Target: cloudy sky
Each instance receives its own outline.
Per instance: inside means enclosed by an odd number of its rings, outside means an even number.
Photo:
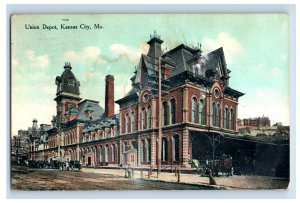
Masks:
[[[27,129],[33,118],[37,118],[40,123],[50,123],[51,117],[56,111],[54,98],[56,91],[55,78],[63,72],[64,62],[69,61],[72,65],[72,71],[80,82],[81,97],[96,100],[104,107],[104,79],[107,74],[113,74],[115,78],[115,99],[121,98],[130,88],[130,79],[142,53],[147,53],[148,47],[146,43],[149,39],[149,35],[156,31],[164,41],[163,48],[168,50],[183,43],[193,47],[200,43],[204,52],[209,52],[222,46],[224,50],[227,64],[231,72],[230,87],[247,94],[239,99],[239,118],[263,116],[269,116],[272,122],[281,122],[289,126],[289,90],[288,15],[282,14],[216,14],[160,15],[154,15],[25,15],[13,17],[11,27],[11,77],[12,133],[16,134],[19,129]],[[61,24],[70,25],[77,25],[78,29],[72,30],[61,29]],[[25,25],[38,25],[40,29],[25,29]],[[42,29],[43,24],[50,26],[56,25],[58,29]],[[92,26],[89,30],[78,28],[81,24]],[[100,24],[104,29],[94,29],[94,24]],[[118,105],[114,111],[118,111]]]

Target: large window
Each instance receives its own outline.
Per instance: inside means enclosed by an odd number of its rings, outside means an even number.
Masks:
[[[148,146],[146,147],[148,148],[147,151],[147,161],[151,161],[151,139],[148,139],[147,142]]]
[[[125,133],[129,133],[130,127],[130,121],[128,113],[125,115]]]
[[[152,128],[152,122],[151,121],[152,113],[150,105],[147,109],[147,126],[148,130],[150,128]]]
[[[206,124],[205,123],[204,115],[205,115],[204,100],[201,99],[199,103],[199,123],[202,125]]]
[[[176,104],[175,99],[171,99],[170,104],[170,120],[171,124],[175,124],[176,122]]]
[[[114,162],[115,160],[115,145],[113,144],[110,146],[112,147],[111,150],[111,161]]]
[[[167,102],[163,102],[163,126],[165,126],[169,123],[167,122],[168,120],[168,107]]]
[[[216,110],[217,112],[216,108],[216,104],[214,101],[212,104],[212,126],[216,126]]]
[[[162,138],[162,161],[167,161],[168,153],[168,142],[167,138],[163,137],[165,138]]]
[[[105,145],[105,162],[108,162],[109,152],[109,150],[108,145]]]
[[[103,162],[103,148],[101,144],[99,152],[99,158],[100,162]]]
[[[126,150],[126,145],[124,141],[122,145],[123,149],[123,154]]]
[[[197,100],[194,96],[192,99],[192,106],[191,117],[191,121],[192,123],[196,123],[197,118],[196,117],[197,104]]]
[[[228,107],[225,107],[224,112],[224,128],[229,129],[229,112]]]
[[[142,130],[146,129],[146,111],[144,107],[142,110]]]
[[[235,122],[233,109],[230,109],[230,129],[233,130],[234,130],[234,124]]]
[[[221,112],[220,105],[218,102],[217,105],[214,101],[212,104],[212,111],[213,109],[212,116],[212,126],[219,127],[220,127]]]
[[[142,140],[140,143],[140,158],[141,162],[144,162],[144,144]]]
[[[134,132],[135,130],[135,114],[133,111],[131,114],[131,132]]]
[[[175,161],[179,161],[179,135],[174,135],[172,139],[172,160]]]
[[[220,127],[220,118],[221,112],[220,105],[218,102],[217,107],[216,111],[217,109],[216,114],[216,127]]]

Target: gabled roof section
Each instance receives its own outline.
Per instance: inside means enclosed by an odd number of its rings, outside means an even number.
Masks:
[[[223,47],[221,47],[207,54],[207,59],[208,57],[207,64],[207,70],[216,71],[217,71],[216,69],[218,66],[219,63],[221,66],[221,72],[223,77],[228,78],[229,76],[229,72],[230,72],[227,68],[226,62],[224,54]]]

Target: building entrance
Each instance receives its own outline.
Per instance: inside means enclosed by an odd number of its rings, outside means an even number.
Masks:
[[[88,166],[91,166],[91,157],[88,157]]]

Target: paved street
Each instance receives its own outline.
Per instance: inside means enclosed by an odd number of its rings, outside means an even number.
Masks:
[[[12,173],[12,189],[15,190],[190,190],[209,189],[203,186],[183,185],[175,183],[160,182],[154,181],[149,181],[137,178],[127,179],[129,178],[124,178],[124,175],[119,175],[103,174],[95,173],[87,171],[63,171],[47,169],[29,169],[24,168],[16,170],[14,169]]]
[[[177,183],[178,177],[173,173],[162,172],[158,179],[155,172],[148,177],[147,171],[143,171],[143,178],[141,172],[135,169],[134,178],[124,178],[125,173],[124,169],[103,169],[83,168],[82,171],[65,171],[46,169],[31,169],[24,167],[18,167],[12,169],[12,189],[15,190],[190,190],[213,189],[284,189],[288,188],[289,180],[285,178],[262,176],[241,176],[219,177],[215,177],[217,185],[213,186],[210,186],[208,177],[204,177],[194,174],[180,174],[180,183]]]

